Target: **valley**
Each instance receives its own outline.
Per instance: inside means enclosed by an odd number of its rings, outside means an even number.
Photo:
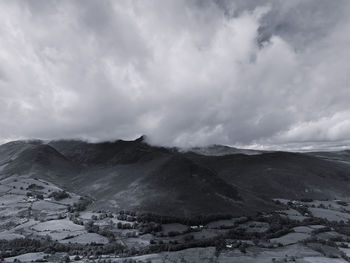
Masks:
[[[94,201],[59,188],[52,184],[43,180],[26,176],[11,176],[0,180],[0,214],[1,218],[0,237],[1,259],[5,262],[65,262],[69,261],[80,262],[190,262],[199,258],[204,262],[348,262],[350,254],[350,209],[349,203],[341,200],[298,200],[276,199],[272,201],[281,209],[271,212],[258,213],[254,216],[233,217],[229,216],[183,218],[165,217],[149,214],[142,214],[130,211],[91,210],[89,207]]]

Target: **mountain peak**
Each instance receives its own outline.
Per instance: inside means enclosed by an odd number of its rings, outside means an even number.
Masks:
[[[147,136],[145,135],[140,136],[139,138],[135,139],[135,142],[146,142]]]

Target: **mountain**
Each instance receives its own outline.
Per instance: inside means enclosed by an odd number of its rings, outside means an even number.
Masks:
[[[312,156],[314,156],[325,159],[327,160],[340,162],[345,163],[350,163],[350,150],[342,150],[342,151],[318,152],[309,152],[308,154]]]
[[[235,154],[255,155],[264,153],[265,151],[246,149],[240,149],[238,148],[221,145],[209,145],[211,146],[203,147],[194,147],[186,149],[181,149],[182,152],[193,152],[201,155],[212,156],[221,156]]]
[[[245,154],[225,146],[216,146],[210,149],[211,153],[196,150],[186,151],[170,148],[152,146],[146,143],[143,136],[133,141],[118,140],[113,142],[92,143],[76,140],[61,140],[48,142],[34,141],[21,141],[11,142],[0,146],[0,177],[23,175],[45,179],[72,192],[90,196],[96,201],[91,205],[97,208],[124,209],[178,216],[189,216],[213,214],[228,214],[235,215],[252,214],[256,212],[277,209],[271,198],[282,198],[295,199],[308,197],[313,198],[345,198],[350,196],[350,165],[346,162],[319,155],[321,154],[276,152],[257,152]]]
[[[350,192],[350,165],[343,163],[335,162],[307,154],[284,152],[274,152],[251,156],[245,155],[234,155],[220,156],[209,158],[200,155],[192,154],[190,158],[200,165],[216,171],[219,177],[239,188],[245,189],[264,199],[278,198],[297,199],[305,197],[322,199],[348,196]]]
[[[54,182],[59,182],[72,175],[80,172],[80,167],[68,159],[54,148],[39,141],[15,141],[0,146],[0,174],[4,175],[21,174],[35,175],[40,178],[41,177],[48,179]]]

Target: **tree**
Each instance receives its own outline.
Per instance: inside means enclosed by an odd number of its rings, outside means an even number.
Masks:
[[[85,229],[90,233],[97,233],[99,230],[99,226],[93,224],[95,223],[91,220],[90,220],[86,223],[85,224]]]
[[[59,201],[66,198],[70,198],[70,195],[65,191],[54,191],[56,192],[52,192],[49,196],[49,197],[53,197],[56,201]]]

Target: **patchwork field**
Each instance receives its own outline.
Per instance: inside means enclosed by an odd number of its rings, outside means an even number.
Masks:
[[[45,222],[43,222],[39,223],[32,227],[34,230],[39,231],[57,231],[61,230],[66,231],[70,231],[72,232],[82,230],[84,229],[84,227],[73,223],[73,222],[67,219],[63,219],[61,220],[52,220]]]
[[[270,242],[275,243],[279,243],[285,246],[288,245],[294,244],[303,240],[304,240],[311,236],[310,235],[305,233],[290,233],[288,234],[278,238],[274,238],[270,240]]]
[[[346,221],[350,219],[350,214],[348,213],[337,211],[338,210],[319,208],[314,208],[312,207],[308,209],[310,210],[310,211],[314,217],[322,218],[326,219],[330,221]]]
[[[62,243],[70,243],[87,244],[91,243],[102,244],[106,244],[108,243],[108,239],[107,238],[102,236],[95,233],[83,233],[72,238],[66,239],[59,241]]]
[[[255,216],[234,218],[220,218],[203,223],[203,219],[192,222],[181,221],[177,219],[170,223],[162,224],[162,218],[154,215],[150,218],[140,216],[134,211],[97,210],[95,204],[87,197],[81,197],[42,180],[34,179],[27,176],[11,176],[0,180],[0,245],[4,249],[0,254],[6,262],[26,262],[39,261],[56,262],[68,257],[71,261],[82,262],[104,259],[113,262],[173,262],[245,262],[303,262],[349,262],[350,248],[350,213],[346,202],[336,200],[320,201],[314,200],[306,202],[294,200],[277,200],[282,204],[280,210]]]
[[[46,254],[42,252],[39,252],[35,253],[28,253],[13,257],[5,258],[5,262],[13,262],[17,260],[17,262],[32,262],[36,261],[43,260],[43,259]]]

